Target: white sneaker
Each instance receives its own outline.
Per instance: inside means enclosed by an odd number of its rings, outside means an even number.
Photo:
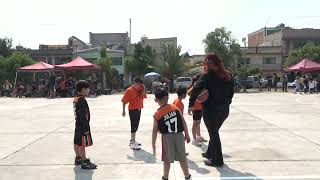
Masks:
[[[203,142],[207,142],[207,140],[202,137],[197,137],[197,141],[202,143]]]
[[[142,146],[142,144],[138,142],[134,142],[131,140],[130,139],[129,146],[130,146],[134,143],[138,145],[138,146]]]
[[[132,143],[130,146],[132,150],[140,150],[142,148],[135,143]]]
[[[196,140],[194,140],[193,139],[192,144],[198,147],[201,147],[203,145],[201,143]]]

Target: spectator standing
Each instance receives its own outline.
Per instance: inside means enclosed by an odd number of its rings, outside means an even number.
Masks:
[[[289,92],[287,91],[288,81],[288,76],[285,74],[283,74],[282,81],[282,91],[285,92]]]
[[[4,83],[2,88],[4,93],[2,94],[6,97],[10,97],[11,95],[12,88],[12,84],[7,80],[6,79],[5,83]]]
[[[279,78],[276,73],[274,73],[274,77],[273,81],[274,91],[277,91],[277,83],[279,82]]]

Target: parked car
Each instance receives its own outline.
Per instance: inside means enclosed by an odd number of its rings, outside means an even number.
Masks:
[[[192,85],[192,78],[190,77],[181,77],[177,78],[177,79],[174,84],[174,88],[176,89],[180,86],[184,86],[188,88]]]
[[[266,87],[267,85],[268,80],[267,82],[267,80],[262,78],[261,81],[259,78],[259,76],[255,75],[251,76],[249,76],[247,77],[247,81],[250,85],[251,86],[254,88],[258,88],[259,86],[259,82],[260,80],[262,84],[262,87]]]
[[[288,85],[289,88],[295,88],[295,83],[293,82],[289,82]]]

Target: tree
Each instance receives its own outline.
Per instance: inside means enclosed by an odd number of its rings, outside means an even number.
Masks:
[[[164,50],[162,56],[162,61],[157,66],[157,70],[165,77],[172,79],[176,76],[180,75],[187,70],[187,68],[184,63],[184,59],[185,53],[181,55],[180,56],[181,49],[180,45],[177,49],[175,46],[171,45],[168,45],[164,47]]]
[[[136,75],[142,75],[147,72],[146,71],[146,70],[150,63],[150,62],[145,52],[145,50],[140,43],[139,43],[135,45],[134,56],[134,63],[136,67],[135,69],[136,71]]]
[[[156,63],[154,62],[156,58],[156,53],[154,49],[152,49],[152,47],[148,45],[144,48],[145,52],[145,56],[147,59],[148,64],[150,65],[154,65]]]
[[[6,58],[7,57],[11,55],[12,47],[12,39],[5,38],[1,39],[3,38],[0,38],[0,56],[2,56]]]
[[[244,65],[242,66],[239,68],[238,67],[237,75],[238,75],[240,79],[245,80],[243,79],[247,79],[248,76],[252,75],[256,75],[261,73],[261,69],[258,68],[253,66]]]
[[[16,69],[20,67],[27,66],[35,63],[35,61],[27,54],[20,52],[14,52],[13,54],[6,58],[4,62],[2,62],[3,69],[5,73],[4,74],[5,78],[11,81],[13,81],[15,77]]]
[[[101,69],[103,73],[103,88],[110,87],[111,87],[112,80],[111,73],[111,69],[112,63],[111,59],[107,54],[107,50],[105,46],[102,46],[100,52],[100,58],[98,60],[98,65],[101,66]]]
[[[221,28],[216,28],[215,31],[208,33],[206,37],[203,41],[205,45],[205,49],[206,53],[216,53],[217,55],[221,57],[224,62],[225,66],[230,67],[234,65],[234,59],[241,54],[240,47],[240,45],[238,44],[236,39],[232,37],[232,32],[225,29],[227,28],[223,27],[219,27]]]
[[[298,63],[303,59],[309,59],[320,63],[320,45],[316,45],[312,43],[309,43],[307,44],[301,48],[295,50],[291,50],[289,53],[289,55],[287,61],[285,62],[285,66],[289,67],[290,66]]]
[[[124,65],[124,69],[126,73],[135,72],[136,72],[136,66],[135,66],[133,57],[129,56],[126,56],[125,58]]]
[[[140,76],[146,73],[151,70],[150,66],[153,65],[154,65],[154,60],[156,56],[155,52],[148,44],[145,48],[139,43],[135,45],[134,51],[134,55],[131,57],[132,56],[127,56],[125,60],[125,69],[126,73],[132,73],[133,75]]]
[[[1,89],[2,82],[7,78],[7,74],[5,65],[6,59],[4,57],[0,56],[0,87]]]

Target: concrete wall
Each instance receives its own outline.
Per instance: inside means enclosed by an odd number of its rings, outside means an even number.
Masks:
[[[174,45],[172,46],[177,47],[177,38],[175,37],[171,37],[173,38],[167,38],[151,39],[143,39],[141,42],[144,47],[148,45],[152,47],[152,49],[154,49],[155,50],[157,54],[162,54],[163,50],[163,47],[166,45]]]
[[[281,54],[248,54],[243,57],[245,58],[250,58],[250,63],[249,65],[259,68],[263,71],[281,71],[282,69],[282,58]],[[264,59],[268,57],[275,57],[276,59],[276,64],[264,64]]]
[[[73,54],[74,58],[78,56],[83,57],[81,58],[86,59],[94,63],[100,58],[100,48],[91,48],[93,49],[83,50],[85,51],[80,51],[76,53]],[[118,65],[114,66],[114,64],[112,67],[118,70],[119,74],[124,74],[124,52],[122,51],[118,51],[108,50],[106,54],[112,58],[110,59],[118,57],[122,58],[122,65]]]
[[[249,34],[248,37],[248,47],[252,47],[257,46],[263,43],[264,39],[264,31],[263,30],[253,33]]]

